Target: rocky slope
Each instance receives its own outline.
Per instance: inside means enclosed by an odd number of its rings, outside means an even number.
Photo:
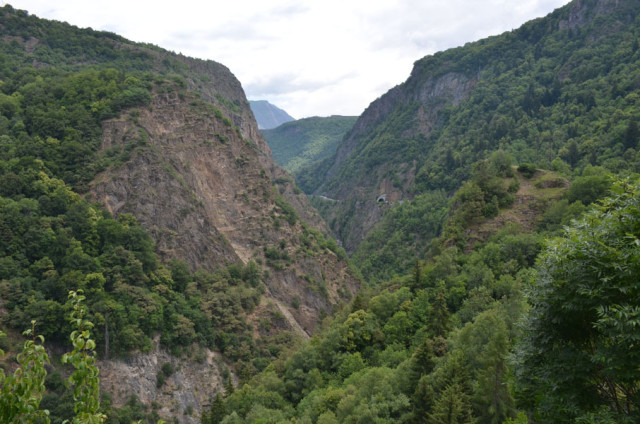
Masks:
[[[267,171],[261,163],[270,163],[268,156],[217,110],[193,95],[167,85],[156,87],[151,107],[133,110],[126,116],[103,123],[103,149],[118,149],[133,144],[137,146],[128,162],[99,174],[92,184],[91,194],[114,214],[131,213],[152,233],[162,256],[182,258],[194,269],[201,267],[209,269],[228,264],[253,260],[264,265],[268,295],[285,304],[298,323],[291,323],[294,329],[299,324],[310,334],[313,330],[320,315],[329,312],[333,305],[348,298],[355,290],[356,282],[349,272],[346,262],[329,249],[320,246],[317,237],[299,217],[310,213],[297,211],[284,200],[280,191],[297,201],[297,206],[304,207],[306,200],[302,193],[296,194],[291,181],[286,179],[286,174],[273,165]],[[278,177],[277,184],[271,177],[272,173]],[[299,306],[292,307],[295,298]]]
[[[99,69],[110,68],[127,73],[148,72],[162,77],[153,90],[153,100],[150,106],[129,111],[118,118],[103,122],[102,152],[112,155],[126,151],[131,153],[123,163],[100,174],[91,185],[91,195],[115,214],[131,212],[151,231],[163,257],[184,259],[194,268],[202,267],[212,269],[219,265],[254,259],[262,262],[269,271],[267,285],[272,295],[290,307],[293,298],[300,297],[300,309],[290,311],[308,331],[313,331],[318,316],[327,312],[339,300],[338,289],[343,293],[353,292],[357,283],[349,274],[346,262],[327,249],[318,247],[317,239],[327,245],[320,233],[328,231],[326,226],[287,173],[273,162],[270,149],[261,134],[241,85],[227,67],[214,61],[196,59],[173,53],[152,45],[132,42],[112,33],[74,27],[64,23],[43,20],[7,5],[0,10],[0,26],[3,40],[22,53],[16,66],[56,67],[59,71],[72,72],[90,67]],[[277,270],[267,264],[264,251],[277,245],[281,255],[290,258],[269,261]],[[307,279],[326,287],[326,294],[316,295]]]
[[[43,20],[7,5],[0,9],[0,36],[5,47],[12,52],[11,67],[29,73],[32,68],[72,74],[86,69],[115,71],[133,78],[150,72],[142,78],[151,85],[151,102],[147,106],[127,109],[117,117],[102,121],[102,142],[96,161],[106,157],[109,167],[98,173],[82,195],[100,203],[116,216],[125,212],[133,214],[153,235],[159,254],[166,259],[176,258],[186,261],[193,270],[200,268],[212,270],[219,266],[254,260],[262,269],[262,282],[265,292],[250,321],[254,323],[275,315],[271,331],[287,328],[306,338],[313,333],[321,318],[354,294],[359,283],[352,275],[343,251],[323,235],[328,229],[286,172],[272,161],[270,149],[262,137],[240,83],[226,67],[218,63],[177,55],[151,45],[134,43],[111,33],[76,28],[64,23]],[[150,356],[134,354],[128,361],[111,361],[103,363],[102,387],[114,396],[114,404],[119,405],[131,394],[136,394],[143,402],[156,401],[183,422],[196,422],[182,412],[191,404],[196,418],[202,406],[219,388],[219,367],[210,365],[214,353],[206,352],[202,363],[191,364],[193,358],[173,358],[158,350]],[[172,362],[180,370],[162,391],[153,389],[159,363]]]
[[[110,394],[114,405],[123,406],[133,394],[142,404],[149,406],[166,420],[173,419],[182,424],[199,424],[202,412],[207,409],[217,393],[224,395],[224,385],[226,377],[235,380],[221,355],[208,349],[199,349],[187,360],[182,357],[175,357],[157,347],[153,352],[136,355],[126,360],[98,361],[101,380],[101,390]]]
[[[428,75],[426,79],[420,75],[420,69],[417,65],[408,81],[398,86],[370,105],[358,119],[352,130],[347,134],[339,146],[325,175],[325,183],[313,192],[317,195],[323,195],[340,201],[341,208],[324,208],[326,221],[334,224],[332,228],[341,238],[346,249],[351,252],[382,217],[381,203],[399,201],[412,196],[408,193],[414,181],[416,172],[416,156],[408,153],[401,143],[414,144],[424,149],[426,139],[439,124],[439,113],[446,106],[456,105],[467,97],[477,82],[477,77],[455,72],[448,72],[439,76]],[[389,137],[397,137],[397,141],[382,153],[371,141],[382,132],[390,132]],[[398,118],[408,125],[396,129],[402,133],[394,135],[396,128],[390,128]],[[378,160],[368,160],[372,154],[385,155]],[[402,182],[392,181],[392,174],[398,175]],[[407,119],[406,114],[412,115]]]

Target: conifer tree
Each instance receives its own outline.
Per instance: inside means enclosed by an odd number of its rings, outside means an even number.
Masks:
[[[447,300],[445,292],[444,284],[441,284],[435,299],[434,300],[429,311],[428,329],[432,337],[445,337],[450,329],[450,314],[447,305]]]

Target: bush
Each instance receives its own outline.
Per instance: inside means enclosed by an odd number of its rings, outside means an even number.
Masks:
[[[524,177],[528,179],[532,177],[535,173],[537,169],[534,164],[528,163],[523,163],[518,166],[517,171],[523,175]]]

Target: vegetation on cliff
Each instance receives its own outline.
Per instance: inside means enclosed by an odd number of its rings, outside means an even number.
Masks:
[[[257,158],[271,165],[268,155],[260,150],[259,141],[248,140],[252,127],[241,120],[246,111],[232,100],[237,93],[212,95],[210,86],[197,93],[188,91],[206,82],[206,73],[199,74],[195,68],[203,63],[172,55],[155,47],[133,44],[113,34],[79,29],[65,24],[42,20],[6,5],[0,9],[0,25],[6,35],[0,43],[0,241],[0,323],[10,337],[2,343],[11,360],[17,351],[16,336],[32,320],[36,320],[35,334],[43,334],[49,346],[66,346],[70,329],[66,297],[69,290],[83,289],[95,329],[96,350],[102,358],[119,358],[153,349],[157,340],[161,346],[176,355],[206,347],[222,352],[225,359],[234,365],[233,375],[245,379],[262,369],[285,347],[292,345],[298,336],[289,331],[275,331],[291,325],[275,304],[264,302],[268,273],[291,272],[291,261],[313,262],[326,255],[344,264],[345,255],[334,242],[306,224],[296,209],[285,200],[286,184],[273,182]],[[267,254],[259,249],[256,260],[236,263],[222,260],[206,270],[189,266],[178,258],[158,257],[153,238],[131,213],[110,214],[102,204],[92,203],[87,193],[97,174],[119,168],[143,152],[154,152],[144,128],[136,127],[133,135],[124,134],[110,146],[104,147],[104,122],[116,118],[135,124],[157,95],[186,102],[189,108],[228,132],[200,142],[207,148],[214,143],[227,147],[234,142],[253,153],[235,158],[236,166],[252,166],[261,176],[262,192],[254,188],[250,196],[262,196],[274,207],[267,209],[269,228],[282,228],[276,246],[268,246],[265,235],[258,241],[267,249],[273,247],[278,254],[301,247],[287,262],[260,263]],[[54,423],[72,417],[71,392],[60,383],[60,373],[53,372],[44,384],[48,391],[43,400]],[[111,422],[125,422],[140,415],[140,406],[134,400],[121,415],[108,407]],[[325,273],[298,277],[328,298]],[[165,166],[180,185],[186,181],[169,165]],[[234,77],[226,69],[220,79]],[[351,297],[347,286],[339,296]],[[226,371],[227,384],[231,384],[231,372]],[[296,301],[306,307],[307,297]],[[295,231],[283,232],[300,227],[300,239]],[[240,199],[250,198],[246,193],[238,193]]]
[[[326,276],[346,255],[336,242],[307,225],[283,195],[296,189],[286,176],[269,182],[266,171],[253,163],[264,184],[235,194],[253,210],[272,206],[264,227],[255,227],[262,244],[248,252],[261,260],[225,265],[213,270],[191,269],[184,261],[159,259],[151,236],[130,213],[113,214],[82,196],[97,173],[137,158],[161,157],[142,130],[132,142],[101,150],[104,120],[127,110],[127,124],[142,120],[159,91],[205,113],[243,145],[231,162],[242,169],[255,155],[267,160],[241,129],[242,104],[221,95],[214,106],[186,90],[197,82],[176,57],[159,60],[158,48],[121,49],[119,36],[42,21],[6,6],[0,13],[0,25],[18,35],[0,42],[0,322],[10,335],[0,346],[10,354],[0,373],[3,390],[23,398],[2,396],[1,414],[6,400],[47,421],[41,410],[48,409],[51,422],[62,422],[84,408],[90,415],[106,412],[109,422],[156,421],[157,413],[133,399],[122,408],[113,408],[106,395],[98,412],[94,380],[90,396],[73,412],[74,389],[65,387],[61,372],[41,373],[46,357],[32,340],[18,360],[22,370],[34,369],[28,391],[15,391],[16,333],[33,319],[37,324],[30,334],[43,334],[53,346],[65,345],[66,334],[75,334],[74,342],[112,358],[150,350],[154,339],[176,355],[198,345],[217,349],[233,362],[239,386],[227,372],[224,392],[211,393],[210,409],[201,415],[202,423],[277,422],[331,423],[344,422],[479,423],[631,423],[640,420],[638,361],[638,272],[640,225],[638,170],[639,68],[637,2],[592,0],[573,3],[518,30],[419,60],[410,80],[373,104],[342,142],[333,162],[322,162],[300,180],[306,188],[339,200],[319,198],[335,231],[343,237],[368,284],[304,344],[278,326],[286,317],[330,297]],[[96,343],[71,328],[67,293],[83,289]],[[267,272],[282,284],[281,293],[294,286],[306,297],[265,301]],[[358,244],[361,212],[381,222]],[[180,186],[189,186],[177,169],[193,165],[177,161],[162,164]],[[232,138],[222,133],[199,141],[198,147],[228,146]],[[319,260],[325,268],[300,276],[292,263]],[[173,370],[166,365],[153,383],[162,386]],[[79,366],[84,361],[77,351],[64,358]],[[351,293],[344,288],[333,296],[346,301]],[[161,61],[162,72],[146,73]],[[327,175],[326,181],[314,182],[314,175]],[[175,67],[177,75],[159,75]],[[70,374],[73,381],[82,382],[82,375]],[[438,86],[446,95],[431,95]]]

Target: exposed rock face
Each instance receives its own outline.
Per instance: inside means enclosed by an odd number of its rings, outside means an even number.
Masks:
[[[125,361],[99,361],[101,384],[101,391],[110,393],[115,407],[122,407],[133,394],[142,403],[153,407],[160,416],[166,420],[177,419],[180,424],[199,424],[202,411],[206,409],[217,393],[224,394],[224,375],[229,372],[222,356],[207,349],[202,349],[188,361],[173,356],[162,350],[157,349],[151,353],[136,355]],[[172,371],[169,376],[163,371],[163,367]],[[233,374],[228,375],[233,379]]]
[[[99,175],[92,184],[92,195],[115,215],[125,212],[131,213],[149,230],[156,241],[159,252],[164,256],[182,258],[194,269],[201,267],[209,269],[228,264],[253,260],[269,265],[265,282],[270,296],[289,307],[297,322],[292,324],[292,328],[302,327],[309,333],[313,332],[319,316],[355,291],[357,283],[350,273],[347,264],[328,249],[321,249],[312,254],[301,246],[300,236],[308,232],[302,221],[286,211],[280,194],[293,200],[292,205],[303,219],[317,217],[309,207],[303,194],[297,194],[287,174],[271,162],[270,158],[252,142],[242,137],[239,131],[209,105],[198,100],[196,96],[161,87],[156,90],[152,104],[120,119],[107,121],[103,125],[103,149],[133,143],[137,145],[129,160],[117,168],[108,170]],[[267,249],[277,249],[288,256],[289,261],[274,263],[264,256]],[[296,298],[298,308],[290,307]],[[274,186],[272,175],[279,180]],[[261,163],[271,164],[266,170]]]
[[[253,260],[263,265],[266,291],[255,315],[267,316],[279,310],[280,322],[274,324],[275,328],[286,328],[306,337],[312,334],[322,315],[330,312],[335,304],[350,299],[359,284],[351,274],[347,262],[332,251],[318,245],[307,223],[322,223],[321,219],[309,205],[305,195],[298,191],[287,173],[272,163],[268,149],[264,151],[218,110],[194,95],[166,85],[155,88],[152,104],[148,108],[133,109],[126,115],[103,123],[103,149],[133,149],[129,160],[98,175],[91,185],[91,195],[115,215],[125,212],[133,214],[152,233],[162,257],[183,259],[193,268],[214,269],[218,266]],[[143,404],[158,404],[160,417],[176,417],[180,423],[197,423],[203,409],[214,395],[222,390],[220,358],[205,349],[200,362],[187,358],[175,358],[157,349],[153,354],[134,355],[129,361],[105,361],[100,364],[103,390],[112,394],[115,405],[121,405],[134,393]],[[173,364],[177,370],[160,389],[155,386],[159,368],[166,362]],[[286,254],[287,260],[271,260],[266,255],[268,248]],[[250,135],[255,124],[247,124],[245,131]],[[283,197],[291,200],[288,207]],[[260,319],[250,317],[250,323]]]
[[[619,6],[619,0],[598,0],[592,8],[588,6],[584,0],[577,0],[572,2],[569,16],[565,19],[560,21],[559,25],[559,29],[574,28],[583,26],[592,20],[597,15],[609,13]]]

